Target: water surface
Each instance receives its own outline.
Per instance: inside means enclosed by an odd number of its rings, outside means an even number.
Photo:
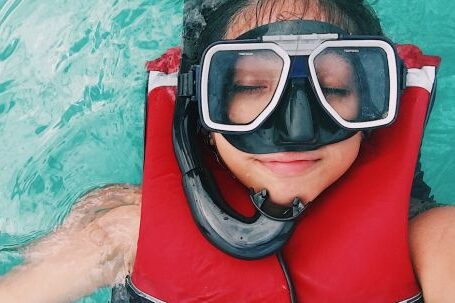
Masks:
[[[64,219],[77,197],[89,190],[109,183],[126,183],[139,184],[141,180],[143,136],[143,111],[146,76],[143,66],[145,61],[180,43],[182,11],[183,1],[171,0],[128,1],[110,0],[100,1],[0,0],[0,275],[22,261],[17,249],[48,233]],[[442,55],[444,61],[439,74],[438,98],[425,135],[422,156],[426,180],[433,188],[433,193],[438,201],[455,202],[450,185],[455,183],[455,114],[455,20],[455,1],[445,0],[413,1],[411,9],[409,1],[380,0],[373,3],[383,22],[386,31],[395,42],[419,44],[427,53]],[[109,290],[102,290],[80,302],[106,302],[109,297]]]

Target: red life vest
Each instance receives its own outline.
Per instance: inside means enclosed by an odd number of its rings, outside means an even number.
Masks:
[[[353,166],[345,175],[317,198],[302,219],[283,251],[294,284],[298,302],[421,302],[420,290],[414,275],[409,255],[408,240],[408,205],[413,177],[439,58],[424,56],[415,46],[399,46],[399,53],[408,68],[407,87],[402,97],[397,121],[390,127],[374,131],[373,135],[362,143],[361,151]],[[210,244],[199,231],[192,218],[181,184],[181,175],[172,147],[172,124],[180,49],[170,49],[167,53],[147,66],[150,71],[141,223],[136,259],[129,286],[139,295],[153,302],[290,302],[288,284],[276,256],[250,261],[237,259],[222,252]],[[210,166],[224,197],[239,212],[251,215],[253,210],[245,189],[213,160]]]

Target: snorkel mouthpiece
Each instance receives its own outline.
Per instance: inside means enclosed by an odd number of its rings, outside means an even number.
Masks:
[[[251,189],[250,197],[254,205],[259,212],[263,215],[273,220],[278,221],[291,221],[296,219],[305,211],[309,204],[305,204],[297,197],[295,197],[292,202],[290,207],[284,207],[271,203],[268,199],[268,194],[266,189],[261,190],[261,191],[256,193]]]

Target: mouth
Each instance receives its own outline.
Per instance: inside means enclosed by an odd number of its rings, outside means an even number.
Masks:
[[[258,161],[269,170],[276,175],[284,177],[290,177],[302,174],[303,173],[313,167],[317,162],[321,160],[321,157],[315,153],[307,152],[293,152],[291,153],[280,153],[263,155],[256,157]]]

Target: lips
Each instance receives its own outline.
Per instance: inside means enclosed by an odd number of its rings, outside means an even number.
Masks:
[[[259,162],[273,173],[277,175],[284,176],[293,176],[298,175],[303,173],[315,165],[321,158],[317,154],[309,152],[299,152],[295,153],[281,153],[262,155],[258,156],[257,159]]]

